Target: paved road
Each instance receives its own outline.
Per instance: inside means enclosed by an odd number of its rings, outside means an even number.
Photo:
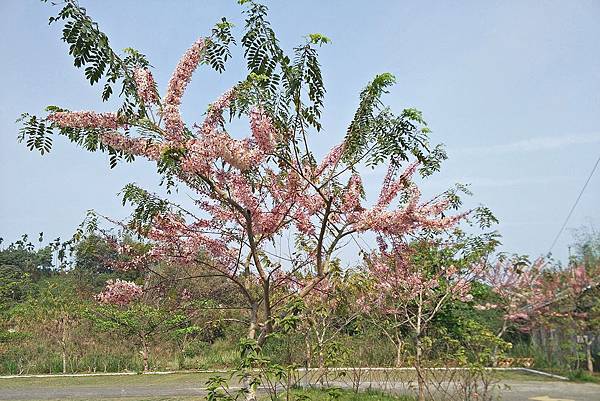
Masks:
[[[507,382],[510,388],[502,391],[502,400],[507,401],[523,401],[527,400],[544,401],[560,400],[565,401],[569,400],[576,401],[600,401],[600,385],[589,383],[576,383],[560,381],[539,381],[535,382]]]
[[[176,383],[171,382],[146,384],[140,383],[106,383],[90,385],[61,385],[63,386],[37,384],[33,386],[21,386],[12,387],[3,380],[0,384],[0,400],[79,400],[92,399],[97,400],[105,398],[113,399],[124,397],[133,397],[146,398],[150,400],[168,397],[202,397],[206,393],[205,389],[190,382]],[[600,401],[600,385],[588,383],[576,383],[560,381],[506,381],[507,388],[502,391],[502,401]]]

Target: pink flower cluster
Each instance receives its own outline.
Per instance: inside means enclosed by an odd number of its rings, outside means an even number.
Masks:
[[[164,149],[166,145],[154,143],[146,139],[140,138],[130,138],[117,132],[110,132],[101,135],[100,138],[102,143],[116,150],[120,150],[135,156],[144,156],[151,160],[159,160],[163,149]]]
[[[199,139],[192,139],[188,141],[186,147],[189,151],[184,160],[182,166],[183,170],[190,173],[198,173],[206,176],[210,176],[213,174],[211,165],[215,160],[220,159],[240,171],[245,171],[250,169],[259,165],[264,155],[254,147],[249,139],[239,140],[231,138],[228,134],[214,132],[206,135]]]
[[[136,68],[134,71],[134,78],[136,85],[138,95],[141,100],[147,105],[154,104],[158,104],[159,99],[156,90],[156,84],[153,77],[151,72],[146,68]]]
[[[93,128],[116,129],[120,126],[116,113],[97,113],[89,111],[67,111],[63,112],[56,112],[49,115],[47,119],[64,128]]]
[[[155,216],[150,230],[147,234],[147,238],[154,242],[154,246],[149,253],[151,257],[157,260],[169,260],[181,265],[196,263],[202,251],[207,252],[211,259],[216,269],[228,274],[235,264],[237,255],[235,249],[228,247],[227,242],[212,238],[204,232],[218,226],[218,221],[199,220],[193,224],[187,224],[182,217],[174,214]]]
[[[353,174],[351,177],[343,194],[342,202],[341,207],[342,212],[350,214],[356,212],[360,212],[362,209],[360,205],[360,199],[362,188],[363,190],[361,177],[357,174]]]
[[[377,208],[384,208],[390,205],[390,204],[395,198],[401,190],[408,188],[411,179],[416,171],[419,164],[418,162],[414,162],[409,164],[403,173],[395,180],[393,179],[397,168],[394,164],[390,164],[381,188],[378,201],[376,205]]]
[[[313,177],[319,177],[325,170],[330,169],[334,169],[338,164],[345,149],[345,143],[342,143],[332,148],[322,161],[316,168],[313,173]]]
[[[541,306],[546,303],[549,299],[550,294],[545,291],[542,272],[546,262],[541,258],[528,265],[520,261],[508,258],[499,260],[484,270],[484,279],[491,287],[493,291],[500,295],[503,301],[502,305],[497,305],[504,313],[505,319],[513,321],[518,320],[526,320],[521,317],[522,313],[532,314],[537,313],[537,308],[534,304]]]
[[[273,151],[275,144],[275,130],[270,119],[260,107],[252,109],[250,115],[250,122],[253,138],[247,138],[240,140],[232,138],[225,132],[218,131],[218,125],[222,118],[223,110],[228,107],[235,94],[235,90],[231,89],[226,92],[210,106],[205,120],[198,133],[199,137],[188,141],[186,147],[189,151],[182,165],[183,170],[190,173],[198,173],[208,176],[212,174],[211,163],[218,158],[240,171],[245,171],[257,167],[264,159],[267,154]]]
[[[214,102],[210,105],[206,116],[201,129],[201,132],[205,134],[209,134],[216,130],[219,124],[222,120],[222,116],[223,112],[230,104],[236,93],[234,88],[228,90],[224,93]]]
[[[386,238],[379,236],[378,241],[380,245],[379,253],[374,251],[367,255],[366,259],[369,275],[371,279],[371,288],[366,294],[367,298],[360,300],[361,306],[367,311],[374,309],[389,315],[407,315],[407,305],[418,305],[421,311],[435,311],[441,303],[453,300],[459,300],[463,302],[470,302],[474,297],[470,294],[473,281],[479,277],[479,270],[475,268],[458,268],[453,265],[437,270],[426,270],[412,259],[415,251],[398,237]],[[428,245],[435,247],[443,246],[436,242]]]
[[[421,229],[444,230],[454,226],[467,214],[461,214],[445,217],[438,216],[449,207],[448,199],[442,199],[420,204],[419,200],[421,194],[416,185],[410,183],[410,179],[416,170],[416,164],[411,164],[396,180],[392,180],[390,171],[385,180],[377,203],[375,207],[352,214],[350,219],[358,231],[372,230],[378,233],[389,235],[403,235]],[[403,208],[395,210],[388,210],[387,206],[398,196],[402,189],[408,194],[407,202]]]
[[[324,200],[318,193],[302,193],[297,197],[293,216],[296,228],[303,234],[314,235],[315,233],[315,227],[311,219],[316,213],[324,207]]]
[[[272,174],[268,174],[262,196],[257,196],[253,194],[253,188],[247,181],[243,175],[235,173],[227,180],[232,183],[233,188],[232,193],[235,199],[250,212],[253,228],[256,233],[266,235],[271,235],[284,225],[284,219],[291,214],[293,209],[296,208],[301,196],[302,191],[298,177],[295,173],[291,173],[284,177],[279,177]],[[269,203],[265,202],[266,197],[271,198]]]
[[[167,91],[163,101],[163,107],[162,116],[164,120],[166,134],[168,139],[172,141],[177,141],[181,140],[184,126],[180,113],[180,105],[183,94],[188,84],[191,80],[192,74],[200,62],[205,45],[204,39],[198,39],[192,46],[183,56],[179,62],[168,84]]]
[[[524,312],[514,312],[506,315],[506,319],[510,321],[517,321],[521,320],[526,321],[530,319],[530,315]]]
[[[140,298],[143,293],[142,287],[132,282],[117,279],[115,280],[108,280],[105,289],[100,293],[96,295],[95,299],[101,303],[123,306],[127,306],[132,302]]]
[[[259,107],[254,107],[250,112],[250,123],[252,134],[256,142],[258,147],[263,153],[268,154],[272,152],[276,143],[274,135],[275,131],[271,120],[265,113],[263,109]]]
[[[568,279],[571,285],[571,287],[576,294],[580,293],[590,286],[592,281],[587,272],[584,265],[580,265],[574,267]]]

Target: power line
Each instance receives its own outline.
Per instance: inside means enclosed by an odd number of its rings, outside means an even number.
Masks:
[[[553,241],[548,253],[550,253],[556,244],[559,238],[566,226],[571,216],[579,202],[591,179],[597,168],[600,163],[600,156],[599,156],[585,183],[581,189],[565,220],[562,226]]]

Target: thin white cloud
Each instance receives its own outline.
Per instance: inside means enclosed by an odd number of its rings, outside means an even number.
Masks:
[[[545,150],[561,149],[566,146],[590,144],[600,142],[600,132],[597,133],[583,134],[576,134],[557,136],[536,137],[504,144],[498,144],[487,146],[467,147],[450,149],[449,154],[456,154],[483,155],[523,152],[531,152]]]
[[[432,181],[430,185],[434,186],[447,187],[451,186],[456,183],[470,184],[470,189],[475,189],[479,187],[498,188],[516,186],[543,185],[549,185],[558,182],[574,181],[573,177],[564,175],[566,176],[529,177],[507,178],[472,177],[461,177],[454,179]]]
[[[550,177],[531,177],[509,178],[503,179],[481,178],[475,178],[463,181],[464,182],[469,182],[473,184],[473,186],[486,187],[503,187],[525,185],[546,185],[555,183],[559,181],[561,182],[573,180],[573,178],[568,176],[552,176]]]

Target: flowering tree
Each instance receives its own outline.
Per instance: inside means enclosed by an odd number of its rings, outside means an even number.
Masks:
[[[484,271],[483,279],[499,297],[498,302],[475,305],[476,310],[499,310],[502,315],[502,325],[496,335],[501,339],[510,327],[517,327],[522,331],[529,331],[533,316],[539,313],[542,306],[547,304],[554,297],[554,293],[548,291],[548,284],[544,279],[544,268],[547,263],[545,259],[541,258],[536,259],[533,263],[529,263],[525,257],[506,257],[501,255],[496,262],[489,265]]]
[[[539,307],[540,311],[537,326],[554,327],[559,327],[568,333],[572,333],[578,342],[583,344],[587,370],[592,374],[594,370],[593,365],[592,345],[594,338],[594,332],[597,327],[597,317],[598,309],[594,292],[597,286],[597,269],[592,266],[587,267],[583,264],[572,263],[567,269],[552,271],[547,280],[547,286],[552,295],[549,301]],[[578,353],[576,357],[578,370],[580,357]]]
[[[587,320],[587,313],[581,310],[582,294],[592,286],[593,281],[583,265],[574,264],[565,269],[559,269],[551,265],[546,258],[538,258],[530,264],[526,258],[517,256],[509,257],[501,255],[498,260],[485,269],[484,280],[499,297],[496,301],[474,306],[479,310],[498,310],[502,315],[502,324],[497,333],[498,338],[502,338],[509,329],[516,329],[522,332],[529,333],[536,328],[553,326],[557,324],[564,328],[573,327],[579,332],[585,332],[585,324]]]
[[[471,283],[481,275],[481,269],[472,263],[493,250],[497,243],[494,233],[483,234],[478,237],[470,237],[460,231],[456,226],[460,219],[466,219],[468,215],[462,214],[439,223],[436,228],[411,241],[407,241],[404,236],[392,235],[378,238],[379,250],[366,255],[366,262],[371,284],[361,302],[365,311],[371,313],[374,317],[373,321],[396,348],[396,366],[401,364],[408,345],[414,349],[413,365],[417,373],[418,395],[420,400],[425,399],[427,389],[426,372],[423,365],[425,348],[431,345],[431,338],[427,337],[427,331],[444,307],[456,301],[468,302],[472,301]],[[439,229],[454,229],[449,237],[438,232]],[[488,216],[480,221],[485,227],[488,223]],[[430,208],[442,207],[437,203],[431,203]],[[414,190],[406,188],[409,192]]]
[[[586,289],[590,286],[591,280],[583,266],[573,266],[564,270],[555,270],[545,258],[538,258],[532,263],[528,263],[526,259],[521,257],[515,257],[509,258],[502,256],[485,270],[484,279],[494,292],[500,296],[499,302],[480,305],[474,305],[477,310],[487,310],[496,309],[501,311],[503,315],[503,323],[497,335],[501,338],[511,326],[516,327],[523,332],[529,332],[536,321],[546,316],[560,314],[552,309],[559,303],[568,300],[574,300]]]
[[[369,232],[400,238],[426,230],[436,232],[453,226],[462,216],[442,215],[452,205],[450,194],[424,203],[416,186],[407,184],[418,167],[424,176],[438,169],[445,155],[440,147],[431,148],[427,141],[428,130],[419,112],[410,108],[395,116],[380,100],[394,80],[392,74],[380,74],[361,91],[359,105],[343,140],[319,161],[311,149],[310,134],[321,130],[320,118],[325,94],[316,48],[330,41],[320,34],[309,34],[305,43],[293,49],[293,57],[286,56],[266,18],[266,7],[247,1],[245,32],[240,41],[249,74],[211,104],[200,124],[185,125],[180,110],[183,94],[195,70],[204,64],[221,72],[232,54],[229,46],[235,43],[230,24],[225,18],[216,25],[209,37],[198,39],[181,58],[166,88],[164,96],[160,96],[145,55],[128,48],[123,57],[111,49],[106,36],[74,0],[68,0],[53,21],[66,21],[62,39],[69,44],[76,67],[84,67],[90,83],[104,82],[103,99],[111,98],[114,86],[121,84],[122,106],[115,112],[70,111],[56,107],[48,107],[49,115],[42,118],[24,114],[21,138],[32,149],[49,152],[54,132],[90,150],[108,152],[112,165],[138,156],[155,162],[166,186],[185,188],[194,196],[194,211],[130,184],[124,190],[124,201],[135,205],[131,221],[115,223],[146,239],[151,246],[149,252],[134,254],[125,245],[119,249],[131,257],[125,268],[149,269],[158,261],[169,261],[178,266],[203,265],[211,274],[231,279],[246,300],[247,338],[261,345],[276,328],[287,300],[294,296],[304,297],[331,274],[332,259],[348,237]],[[373,208],[361,205],[363,190],[358,168],[386,163],[391,166],[379,198]],[[237,139],[227,131],[225,111],[231,119],[248,118],[251,136]],[[298,271],[311,278],[293,293],[281,290]],[[404,188],[410,188],[407,201],[392,209],[391,202]],[[412,158],[417,159],[404,174],[396,177],[399,165]],[[394,252],[404,252],[395,244]],[[256,397],[249,390],[248,399]]]
[[[575,234],[575,250],[572,262],[579,269],[585,271],[588,285],[582,289],[575,303],[575,310],[583,314],[582,325],[586,347],[587,370],[593,374],[594,366],[594,361],[592,353],[592,344],[594,337],[598,338],[598,335],[594,336],[594,333],[600,332],[600,236],[592,227],[579,229]]]
[[[103,291],[96,295],[97,306],[89,309],[87,315],[101,330],[116,332],[130,338],[139,345],[142,358],[144,372],[149,372],[149,357],[151,344],[161,335],[171,333],[177,330],[188,330],[193,329],[189,319],[191,315],[189,300],[184,293],[175,299],[158,295],[157,288],[145,289],[133,282],[117,279],[108,281]]]
[[[589,287],[583,290],[574,303],[574,313],[572,314],[578,318],[580,329],[585,345],[585,354],[587,369],[589,373],[594,373],[594,357],[592,347],[594,340],[598,338],[597,334],[600,330],[600,304],[599,287],[597,281],[592,280]],[[590,277],[598,277],[598,267],[594,269],[596,275]]]

